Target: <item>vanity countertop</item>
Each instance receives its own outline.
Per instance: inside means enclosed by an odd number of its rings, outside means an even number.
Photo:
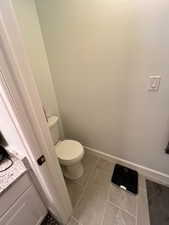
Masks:
[[[13,155],[12,154],[11,158],[13,162],[13,165],[8,169],[6,171],[0,172],[0,194],[1,194],[12,184],[21,176],[27,171],[27,170],[23,163],[21,159],[18,158]],[[8,167],[11,163],[11,161],[9,161],[8,159],[6,160],[0,164],[0,171],[3,170]]]

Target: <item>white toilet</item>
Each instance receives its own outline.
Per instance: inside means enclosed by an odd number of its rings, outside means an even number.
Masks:
[[[80,178],[83,174],[83,166],[81,162],[82,159],[84,155],[84,149],[82,145],[77,141],[72,140],[68,140],[60,141],[59,128],[58,122],[59,118],[55,116],[52,116],[48,118],[48,125],[51,132],[52,137],[55,147],[55,151],[60,163],[62,167],[64,176],[70,179],[76,179]]]

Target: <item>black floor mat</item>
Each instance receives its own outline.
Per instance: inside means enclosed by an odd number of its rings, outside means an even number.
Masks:
[[[148,203],[149,207],[150,223],[152,225],[169,225],[169,187],[163,186],[165,185],[158,184],[154,182],[147,180],[146,181],[147,191]]]
[[[129,191],[135,194],[139,193],[138,192],[138,173],[135,171],[126,167],[124,167],[118,164],[116,164],[115,167],[112,178],[112,182],[117,185],[121,188]]]

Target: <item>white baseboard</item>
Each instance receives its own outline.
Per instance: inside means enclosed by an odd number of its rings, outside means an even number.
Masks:
[[[129,161],[116,156],[111,155],[95,149],[91,148],[87,146],[84,146],[85,150],[89,151],[89,152],[98,156],[105,159],[109,160],[109,161],[117,163],[117,162],[121,164],[137,171],[141,174],[150,179],[151,180],[155,181],[159,183],[164,184],[168,186],[169,186],[169,175],[146,167],[140,165]]]

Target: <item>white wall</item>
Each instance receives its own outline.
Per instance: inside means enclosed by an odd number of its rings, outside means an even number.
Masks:
[[[0,124],[0,129],[8,144],[7,149],[12,152],[16,152],[20,154],[20,156],[23,156],[24,154],[24,147],[22,142],[21,141],[16,128],[11,118],[8,110],[5,103],[4,99],[0,93],[0,113],[1,117]],[[2,91],[0,86],[0,92]]]
[[[45,49],[42,36],[38,18],[37,14],[34,0],[12,0],[13,4],[20,27],[29,59],[36,83],[38,88],[42,103],[46,110],[48,115],[57,114],[58,114],[58,110],[55,93],[52,81],[47,58]]]
[[[164,154],[164,149],[169,138],[169,69],[168,63],[169,53],[169,1],[167,0],[138,0],[134,1],[118,0],[111,1],[89,0],[84,1],[74,0],[69,1],[61,0],[36,0],[41,26],[52,74],[54,80],[63,119],[64,129],[67,137],[78,139],[84,144],[88,146],[113,155],[117,156],[162,172],[169,173],[169,156]],[[156,93],[147,92],[148,76],[153,74],[161,75],[162,79],[160,91]]]

